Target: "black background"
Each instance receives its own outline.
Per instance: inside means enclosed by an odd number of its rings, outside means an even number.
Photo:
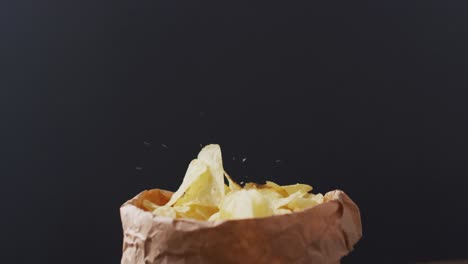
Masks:
[[[468,110],[466,93],[468,73],[468,9],[465,1],[267,1],[205,1],[166,1],[105,1],[87,3],[80,1],[2,1],[0,5],[0,56],[1,172],[2,182],[1,247],[2,263],[120,263],[122,238],[118,206],[142,190],[155,187],[176,190],[189,162],[200,150],[199,144],[220,143],[223,151],[226,169],[238,181],[274,180],[281,184],[300,182],[312,184],[318,193],[337,188],[345,190],[361,208],[365,236],[343,263],[404,263],[429,260],[468,258],[467,206],[466,201]]]

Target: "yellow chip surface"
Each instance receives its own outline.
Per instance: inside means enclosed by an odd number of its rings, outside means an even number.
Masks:
[[[185,191],[185,192],[174,204],[174,206],[178,206],[183,205],[189,203],[201,205],[206,206],[210,206],[217,207],[221,198],[221,193],[218,191],[221,190],[223,197],[224,195],[224,184],[220,188],[216,187],[216,183],[211,175],[210,171],[206,170],[197,177]]]
[[[201,175],[206,174],[208,169],[204,162],[194,159],[190,163],[183,180],[181,185],[177,191],[173,194],[171,198],[166,205],[170,206],[176,203],[185,193],[188,189]]]
[[[175,212],[176,210],[177,217],[184,218],[189,218],[199,220],[207,220],[214,214],[218,212],[218,208],[217,207],[198,205],[200,204],[185,204],[187,205],[178,206],[174,206]]]
[[[224,196],[224,173],[222,157],[220,146],[215,144],[211,144],[206,146],[202,149],[198,155],[198,159],[202,161],[207,165],[212,177],[211,198],[214,204],[218,205],[221,201]]]
[[[220,206],[220,219],[238,219],[258,217],[263,217],[273,215],[274,212],[271,207],[269,200],[262,195],[260,191],[253,189],[248,190],[243,190],[233,191],[226,195]]]
[[[287,207],[294,211],[298,211],[313,207],[323,202],[323,195],[319,194],[315,195],[314,195],[307,197],[297,197],[289,202]]]
[[[312,186],[305,184],[298,184],[300,183],[292,185],[288,185],[280,186],[290,195],[294,193],[299,191],[300,192],[307,193],[313,190]]]
[[[155,214],[161,216],[169,217],[174,218],[176,218],[176,212],[173,207],[167,206],[161,206],[157,208],[152,212]]]

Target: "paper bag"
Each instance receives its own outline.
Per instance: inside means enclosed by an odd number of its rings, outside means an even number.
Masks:
[[[155,189],[148,191],[144,191],[124,204],[120,209],[124,235],[123,248],[121,264],[226,264],[234,263],[254,264],[312,263],[316,264],[325,263],[335,264],[340,263],[340,259],[351,251],[356,243],[362,236],[362,229],[359,209],[351,199],[343,192],[339,190],[331,191],[326,194],[324,203],[303,211],[294,213],[260,218],[218,221],[212,222],[187,219],[175,219],[158,216],[142,209],[142,201],[146,199],[158,205],[164,205],[170,198],[173,193],[163,190]]]

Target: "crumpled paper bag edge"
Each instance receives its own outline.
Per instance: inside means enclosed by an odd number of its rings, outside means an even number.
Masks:
[[[343,210],[341,220],[342,218],[341,224],[342,234],[345,240],[348,253],[353,250],[354,246],[362,236],[362,231],[360,211],[356,204],[341,190],[334,190],[325,194],[325,202],[312,208],[306,209],[302,211],[284,215],[276,215],[267,217],[246,219],[220,220],[211,222],[207,221],[202,221],[191,219],[176,219],[155,215],[150,212],[141,209],[134,205],[135,202],[141,194],[146,191],[141,192],[133,198],[123,204],[120,209],[123,222],[123,214],[129,210],[140,215],[139,217],[143,216],[147,219],[150,219],[156,223],[159,222],[169,223],[176,230],[181,230],[185,231],[190,230],[200,230],[206,228],[213,228],[233,221],[238,222],[255,221],[259,224],[267,219],[287,217],[291,215],[302,214],[307,214],[314,210],[319,210],[319,208],[329,203],[337,203]],[[161,190],[170,194],[172,192]],[[124,229],[124,234],[128,231]]]

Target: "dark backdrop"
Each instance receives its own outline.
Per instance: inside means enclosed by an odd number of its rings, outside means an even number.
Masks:
[[[155,187],[176,190],[189,162],[200,150],[199,144],[218,143],[222,146],[227,171],[238,181],[274,180],[282,184],[300,182],[312,184],[318,193],[337,188],[345,190],[362,209],[364,237],[344,263],[404,263],[428,260],[468,258],[467,204],[468,110],[466,93],[468,68],[468,9],[465,1],[270,1],[261,3],[253,1],[170,1],[73,1],[2,1],[0,5],[0,83],[2,211],[0,219],[2,263],[119,263],[122,240],[118,206],[142,190]]]

